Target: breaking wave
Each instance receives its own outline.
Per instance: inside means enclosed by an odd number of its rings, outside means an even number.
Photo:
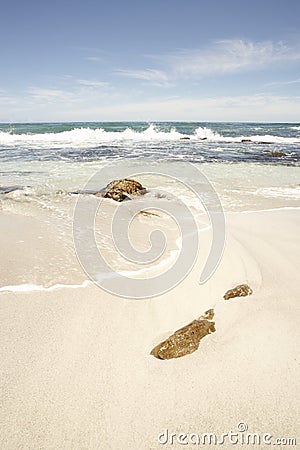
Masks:
[[[300,144],[300,137],[286,137],[270,135],[232,136],[226,136],[222,135],[208,127],[197,127],[192,134],[185,134],[177,131],[175,127],[168,131],[163,131],[159,129],[155,125],[151,124],[148,128],[142,131],[138,131],[129,127],[122,131],[106,131],[102,128],[74,128],[73,130],[56,132],[31,134],[17,134],[10,131],[4,131],[0,132],[0,145],[9,146],[19,146],[26,145],[34,148],[53,147],[51,148],[70,147],[90,147],[98,144],[127,141],[146,142],[150,142],[181,141],[191,141],[195,142],[200,141],[229,143],[258,144],[270,144],[274,143],[283,144]]]

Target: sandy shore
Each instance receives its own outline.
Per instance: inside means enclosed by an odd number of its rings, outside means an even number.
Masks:
[[[246,213],[227,214],[227,240],[225,252],[218,270],[207,284],[199,286],[199,266],[177,288],[159,298],[135,301],[113,297],[92,284],[84,287],[27,292],[0,292],[1,326],[0,330],[1,386],[1,450],[27,449],[80,450],[84,449],[143,450],[166,448],[198,448],[178,445],[160,445],[156,437],[166,429],[171,433],[224,433],[235,429],[239,422],[247,422],[249,432],[269,433],[276,437],[297,437],[299,418],[299,287],[300,244],[299,239],[300,214],[298,209]],[[61,254],[53,240],[36,247],[26,244],[27,253],[15,250],[16,236],[22,230],[24,242],[39,235],[43,225],[37,223],[31,235],[22,221],[31,220],[2,214],[0,218],[1,240],[1,286],[26,283],[22,276],[29,259],[33,265],[35,255],[52,254],[48,261],[52,269],[59,261],[54,257]],[[161,361],[149,355],[152,348],[172,332],[199,316],[208,308],[215,308],[216,332],[203,340],[195,353],[177,360]],[[226,290],[247,281],[254,290],[253,296],[226,302],[221,298]],[[81,284],[86,278],[74,262],[73,283]],[[15,281],[12,274],[16,268],[19,278]],[[241,448],[237,445],[227,445],[220,448]]]

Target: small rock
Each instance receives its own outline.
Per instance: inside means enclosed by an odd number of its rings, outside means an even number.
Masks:
[[[253,292],[251,288],[246,284],[241,284],[243,285],[239,285],[232,289],[227,291],[224,296],[223,298],[226,300],[237,297],[241,297],[251,295]]]
[[[250,143],[253,141],[250,139],[242,139],[241,142],[244,143]]]
[[[269,155],[275,157],[280,157],[287,156],[287,154],[283,152],[279,151],[274,151],[272,152],[268,152]]]
[[[204,315],[193,321],[184,327],[178,330],[166,340],[154,347],[150,354],[161,360],[176,358],[178,358],[192,353],[198,349],[201,339],[207,335],[215,332],[215,322],[211,321],[214,316],[214,309],[206,311]]]
[[[142,211],[139,212],[139,214],[146,216],[152,216],[161,217],[157,214],[152,212],[142,210]]]
[[[190,137],[184,136],[186,137],[181,137],[180,140],[190,140]]]

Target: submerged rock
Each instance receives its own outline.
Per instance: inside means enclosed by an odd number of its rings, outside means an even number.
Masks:
[[[226,300],[237,297],[241,297],[251,295],[253,292],[251,288],[246,284],[241,284],[243,285],[239,285],[232,289],[227,291],[224,296],[223,298]]]
[[[186,137],[181,137],[180,140],[190,140],[190,137],[184,136]]]
[[[287,156],[287,154],[283,152],[279,151],[274,151],[272,152],[267,152],[270,156],[277,157],[282,157]]]
[[[132,195],[142,195],[146,193],[146,189],[142,185],[142,184],[132,179],[125,179],[119,180],[115,180],[108,184],[104,190],[99,192],[94,193],[94,195],[107,198],[110,198],[118,202],[121,202],[125,200],[130,200]]]
[[[212,309],[206,311],[204,315],[193,321],[184,327],[178,330],[166,340],[154,347],[150,354],[161,360],[176,358],[178,358],[192,353],[198,349],[201,339],[207,335],[215,332],[215,324],[212,320],[214,316],[214,310]]]

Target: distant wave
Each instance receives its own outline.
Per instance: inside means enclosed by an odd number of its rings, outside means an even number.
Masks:
[[[244,135],[238,136],[223,136],[215,132],[209,128],[204,127],[200,127],[195,130],[196,137],[202,140],[206,140],[214,142],[242,143],[254,143],[252,144],[266,143],[273,144],[271,143],[288,144],[300,144],[300,138],[289,137],[285,137],[270,135],[254,135],[248,136]]]
[[[154,125],[150,125],[147,129],[141,132],[136,131],[130,128],[126,128],[125,130],[120,132],[106,131],[102,128],[93,129],[89,128],[76,128],[70,131],[66,131],[54,133],[22,134],[14,134],[10,132],[0,132],[0,144],[10,144],[15,145],[19,143],[27,143],[31,145],[37,144],[38,145],[48,144],[59,145],[67,145],[76,146],[76,144],[82,145],[86,145],[90,144],[94,145],[98,143],[129,140],[130,141],[165,141],[178,140],[186,135],[179,133],[174,128],[167,132],[157,130]]]
[[[269,135],[235,136],[224,136],[206,127],[198,127],[193,134],[185,134],[178,132],[174,127],[169,131],[160,131],[155,125],[151,124],[145,131],[136,131],[131,128],[127,128],[123,131],[106,131],[102,128],[93,129],[91,128],[76,128],[70,131],[64,131],[53,133],[21,134],[15,134],[11,132],[0,132],[0,145],[12,146],[29,145],[34,148],[53,147],[90,147],[107,142],[133,141],[140,142],[148,142],[155,141],[159,142],[170,141],[190,140],[194,142],[200,141],[215,142],[252,144],[266,143],[270,144],[274,143],[283,144],[300,144],[300,137],[286,137]]]

